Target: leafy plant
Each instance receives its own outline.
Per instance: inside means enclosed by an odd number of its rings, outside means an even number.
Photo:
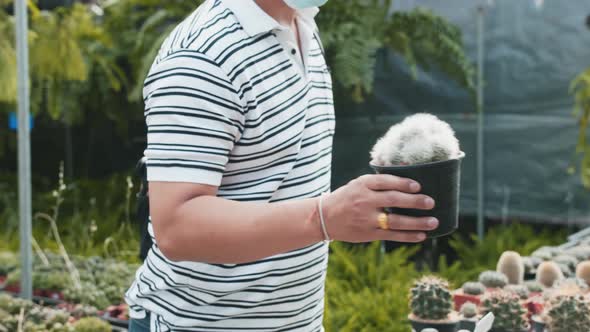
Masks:
[[[574,97],[575,104],[574,115],[577,118],[579,126],[579,132],[576,152],[581,154],[582,158],[580,164],[580,173],[582,182],[586,187],[590,188],[590,147],[587,142],[587,130],[590,119],[590,68],[589,68],[577,76],[572,82],[570,86],[570,92]]]
[[[335,242],[330,245],[331,250],[326,287],[326,307],[324,319],[324,325],[327,331],[340,331],[344,332],[369,331],[400,332],[408,331],[407,317],[409,313],[407,302],[407,295],[404,290],[409,289],[418,274],[411,260],[417,249],[407,247],[398,249],[387,254],[383,252],[379,243],[373,243],[366,246],[348,246],[344,244]]]
[[[379,50],[388,49],[403,55],[414,72],[417,66],[427,69],[434,67],[469,88],[473,88],[473,68],[464,54],[460,31],[444,19],[425,9],[417,9],[407,12],[396,12],[390,14],[392,0],[347,0],[327,2],[317,19],[329,64],[332,68],[335,81],[358,102],[373,91],[376,57]]]

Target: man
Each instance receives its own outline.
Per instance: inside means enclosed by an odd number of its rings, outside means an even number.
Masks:
[[[208,0],[176,28],[164,43],[145,82],[146,121],[148,128],[147,158],[151,217],[150,233],[155,242],[126,296],[130,305],[131,331],[322,331],[325,274],[327,267],[328,241],[366,242],[376,240],[418,242],[425,239],[424,231],[436,228],[438,221],[433,218],[413,218],[381,213],[383,206],[430,209],[435,205],[431,198],[418,194],[420,185],[410,180],[386,175],[365,175],[329,194],[330,184],[331,150],[335,124],[330,77],[313,18],[325,0]]]

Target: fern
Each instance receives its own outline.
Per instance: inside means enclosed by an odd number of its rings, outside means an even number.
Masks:
[[[577,118],[579,126],[579,132],[576,152],[582,155],[582,158],[580,166],[580,173],[583,184],[588,188],[590,188],[590,147],[587,142],[587,130],[590,119],[590,67],[588,69],[575,78],[572,82],[570,88],[570,93],[573,94],[575,102],[574,116]]]
[[[415,74],[417,65],[427,70],[436,68],[469,89],[473,89],[473,68],[464,53],[460,30],[442,18],[425,9],[418,9],[408,12],[396,12],[390,15],[391,0],[382,1],[378,0],[343,0],[329,2],[318,17],[318,22],[329,62],[333,69],[334,78],[340,87],[351,92],[354,101],[360,102],[373,91],[376,58],[378,50],[386,48],[403,55]]]
[[[379,241],[365,246],[356,246],[350,247],[345,244],[335,242],[331,244],[331,250],[326,287],[326,306],[324,324],[327,331],[369,331],[400,332],[408,330],[408,325],[404,323],[407,319],[409,312],[407,301],[407,292],[414,278],[418,275],[411,258],[417,252],[417,247],[411,247],[401,248],[386,254],[382,252]]]

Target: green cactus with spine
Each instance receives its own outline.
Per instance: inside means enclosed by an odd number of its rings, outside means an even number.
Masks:
[[[590,309],[588,301],[581,295],[562,295],[556,297],[550,301],[550,305],[546,312],[545,318],[548,323],[549,330],[552,332],[559,332],[590,331]]]
[[[482,302],[481,310],[484,315],[490,312],[494,314],[495,318],[493,328],[496,330],[510,332],[518,332],[527,331],[528,325],[526,318],[526,314],[527,312],[520,302],[518,295],[505,290],[500,290],[486,295]]]
[[[410,291],[410,307],[412,312],[417,318],[425,320],[439,321],[448,319],[453,307],[452,296],[449,287],[448,281],[434,276],[425,276],[414,282],[414,286]]]
[[[485,291],[485,287],[482,283],[478,282],[467,282],[463,284],[462,289],[464,294],[473,295],[480,295],[484,293]]]
[[[482,272],[479,276],[479,282],[482,283],[485,287],[492,288],[504,288],[508,283],[508,278],[503,274],[499,272],[490,270]]]
[[[532,292],[539,293],[543,292],[544,288],[542,284],[534,280],[529,280],[531,281],[525,281],[524,286],[528,288],[529,292]]]

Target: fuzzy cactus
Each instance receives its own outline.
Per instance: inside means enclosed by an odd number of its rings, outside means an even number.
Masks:
[[[559,280],[564,278],[563,272],[557,263],[551,261],[547,261],[542,263],[538,266],[536,276],[536,280],[544,286],[548,288],[552,287],[555,282]]]
[[[463,284],[462,289],[464,294],[473,295],[480,295],[484,293],[485,291],[485,287],[482,283],[478,282],[467,282]]]
[[[505,287],[508,283],[508,278],[502,273],[495,271],[483,271],[479,276],[479,282],[483,284],[485,287],[492,288],[501,288]]]
[[[583,292],[587,290],[588,286],[584,280],[576,278],[567,278],[556,281],[553,286],[557,291],[558,294],[575,294]]]
[[[590,261],[584,261],[580,263],[579,263],[576,268],[576,277],[585,281],[587,283],[586,284],[590,286]]]
[[[568,266],[570,270],[575,270],[576,267],[579,262],[579,261],[575,256],[567,254],[561,254],[555,257],[551,260],[559,264],[564,264]]]
[[[490,312],[492,312],[496,318],[494,322],[494,329],[497,330],[515,332],[527,331],[528,325],[526,318],[526,311],[519,301],[519,297],[513,293],[503,290],[490,293],[483,299],[481,310],[484,315]]]
[[[517,295],[521,300],[527,300],[530,294],[529,288],[524,285],[507,285],[504,289],[507,291]]]
[[[460,157],[460,153],[459,143],[453,130],[450,125],[431,114],[423,113],[419,113],[405,118],[402,122],[391,127],[385,135],[377,141],[371,152],[371,164],[379,166],[388,166],[413,165],[452,159]]]
[[[497,264],[497,271],[505,275],[508,279],[508,284],[518,285],[523,283],[525,270],[524,263],[522,258],[520,254],[514,251],[506,251],[502,253],[502,254]]]
[[[550,301],[549,307],[546,313],[545,318],[548,323],[549,330],[552,332],[559,332],[590,331],[590,307],[588,301],[581,295],[562,295],[554,298]]]
[[[535,280],[529,280],[531,281],[526,281],[524,284],[530,292],[536,293],[540,293],[543,292],[544,288],[542,284]]]
[[[452,310],[452,296],[449,287],[448,281],[434,276],[425,276],[414,282],[414,285],[410,292],[410,305],[413,315],[419,319],[436,321],[447,320]]]
[[[461,316],[465,318],[470,319],[476,317],[478,313],[478,310],[477,305],[471,302],[466,302],[461,306],[460,311]]]

